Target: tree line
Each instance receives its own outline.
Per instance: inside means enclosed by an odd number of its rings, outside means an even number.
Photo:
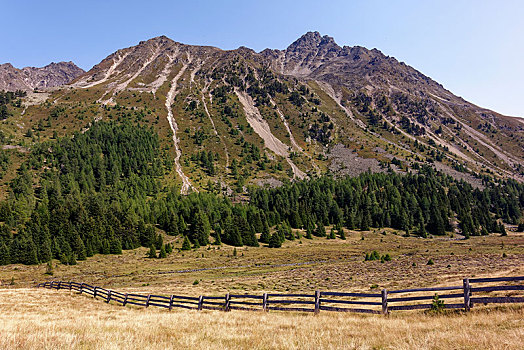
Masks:
[[[183,237],[182,250],[212,244],[228,244],[234,246],[258,246],[262,244],[277,248],[287,240],[300,239],[300,232],[305,232],[305,240],[314,236],[345,239],[345,230],[368,230],[372,228],[388,227],[424,237],[456,231],[467,237],[495,232],[505,233],[503,222],[516,224],[520,222],[524,205],[524,186],[516,181],[491,182],[483,189],[474,188],[468,183],[451,178],[428,167],[422,167],[417,174],[365,173],[357,177],[336,178],[328,176],[290,183],[274,189],[250,188],[248,203],[234,203],[226,196],[203,192],[180,195],[179,188],[163,185],[172,163],[161,150],[158,136],[151,128],[127,122],[96,122],[85,132],[36,145],[10,185],[9,198],[0,204],[0,264],[18,263],[35,264],[57,259],[66,264],[73,264],[95,254],[120,254],[123,249],[134,249],[141,246],[149,247],[149,256],[166,256],[174,247],[163,243],[163,234]],[[325,226],[333,226],[328,234]],[[207,162],[214,156],[206,154]],[[202,153],[199,161],[206,161]]]

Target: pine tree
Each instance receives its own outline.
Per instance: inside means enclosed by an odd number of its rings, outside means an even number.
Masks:
[[[332,227],[330,231],[330,234],[328,238],[331,239],[336,239],[335,231],[336,230]]]
[[[314,238],[312,236],[313,230],[311,226],[308,226],[306,230],[306,235],[305,237],[306,239],[310,239]]]
[[[365,210],[362,215],[360,226],[360,230],[362,231],[366,231],[370,229],[371,221],[371,216],[368,210]]]
[[[158,258],[162,259],[167,257],[166,248],[165,250],[165,245],[163,245],[160,250]]]
[[[424,226],[424,222],[422,220],[419,224],[418,230],[417,231],[417,235],[424,238],[427,238],[427,234]]]
[[[319,237],[326,237],[326,233],[324,225],[321,223],[318,223],[315,231],[314,234]]]
[[[195,220],[193,225],[191,227],[191,240],[198,241],[200,245],[205,245],[209,244],[209,234],[211,227],[207,215],[201,211],[198,211],[195,216]]]
[[[161,234],[157,234],[155,240],[154,245],[157,250],[161,249],[164,243],[163,242],[163,236]]]
[[[507,233],[505,227],[503,223],[500,223],[499,227],[499,231],[501,234],[501,236],[507,236]]]
[[[220,231],[216,232],[215,239],[214,245],[215,243],[215,245],[219,245],[219,247],[222,243],[221,238],[221,233]]]
[[[157,256],[155,246],[152,244],[149,249],[148,256],[148,258],[156,258]]]
[[[1,242],[0,245],[0,265],[6,265],[10,263],[10,254],[9,250],[7,246],[4,242]]]
[[[74,252],[72,253],[68,256],[68,265],[76,265],[77,263],[76,255]]]
[[[112,238],[110,242],[110,253],[113,254],[122,254],[122,245],[120,240],[116,238]]]
[[[107,238],[102,241],[102,254],[106,254],[104,255],[110,254],[111,250],[110,249],[110,244]]]
[[[183,216],[181,215],[178,221],[178,232],[182,234],[185,234],[187,229],[187,225],[186,224]]]
[[[354,230],[355,228],[355,212],[354,214],[353,210],[348,210],[348,211],[346,214],[346,220],[345,224],[347,229],[350,230]]]
[[[338,230],[338,234],[341,240],[346,240],[345,232],[343,228],[340,226]]]
[[[271,236],[269,232],[269,227],[267,231],[264,229],[260,236],[259,241],[259,242],[264,243],[269,243]],[[264,224],[267,226],[267,223]]]
[[[279,234],[276,232],[274,232],[271,236],[270,240],[269,241],[269,247],[272,248],[279,248],[283,245],[282,244]]]
[[[187,236],[184,236],[184,240],[182,245],[181,250],[186,251],[191,249],[191,245],[189,240]]]

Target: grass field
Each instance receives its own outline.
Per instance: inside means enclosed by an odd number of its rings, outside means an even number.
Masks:
[[[147,348],[236,349],[254,348],[268,349],[519,349],[524,335],[524,306],[476,307],[470,312],[449,311],[436,315],[420,311],[394,312],[387,317],[325,312],[318,315],[293,313],[185,311],[180,310],[166,311],[156,308],[142,309],[108,304],[74,292],[27,288],[46,280],[73,280],[122,291],[154,292],[160,294],[223,295],[227,292],[293,292],[319,290],[328,291],[361,291],[449,285],[460,285],[463,277],[524,275],[524,235],[511,232],[506,238],[496,235],[460,240],[448,237],[428,239],[405,237],[390,230],[350,232],[347,240],[305,239],[288,242],[280,249],[260,248],[237,248],[236,257],[231,246],[214,246],[183,252],[176,251],[165,259],[147,259],[145,249],[125,251],[123,255],[98,255],[71,267],[54,261],[54,276],[45,275],[46,265],[35,266],[13,265],[0,267],[0,313],[0,348],[93,349]],[[393,256],[390,262],[364,261],[363,256],[373,250]],[[434,265],[426,264],[431,258]],[[173,241],[178,248],[181,242]]]
[[[144,292],[185,293],[190,295],[211,294],[222,295],[228,291],[272,292],[325,290],[338,291],[369,291],[371,287],[391,289],[456,284],[466,277],[510,275],[524,275],[524,235],[511,232],[506,238],[495,235],[472,238],[468,240],[453,240],[448,237],[430,239],[406,238],[388,231],[350,232],[347,240],[330,240],[323,238],[288,242],[280,249],[237,247],[237,257],[233,253],[233,248],[228,246],[213,247],[183,252],[174,251],[167,259],[146,259],[147,248],[125,251],[123,255],[97,255],[74,266],[62,265],[55,261],[54,276],[45,275],[46,265],[30,266],[18,265],[0,266],[0,280],[5,286],[14,278],[15,287],[29,287],[49,279],[86,282],[102,287],[123,290],[136,290]],[[381,254],[390,253],[393,261],[382,263],[378,261],[364,262],[364,254],[376,250]],[[434,265],[426,265],[429,259],[433,259]],[[177,248],[181,242],[175,242]]]
[[[392,314],[388,317],[377,315],[370,316],[333,313],[312,314],[235,312],[203,311],[163,311],[155,308],[141,309],[111,305],[73,292],[38,289],[2,289],[0,293],[0,308],[2,315],[0,326],[0,348],[5,349],[205,349],[521,349],[524,333],[524,307],[485,308],[468,313],[452,312],[441,315],[433,315],[420,312]]]

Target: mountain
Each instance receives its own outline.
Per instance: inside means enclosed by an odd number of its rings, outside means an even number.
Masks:
[[[332,38],[311,31],[283,50],[254,51],[245,47],[232,50],[182,44],[161,36],[115,52],[65,86],[35,91],[0,92],[0,265],[13,263],[36,264],[56,259],[71,265],[95,254],[120,254],[122,250],[146,247],[154,254],[174,248],[164,244],[164,237],[175,236],[185,248],[206,246],[212,243],[256,247],[262,243],[276,248],[299,235],[326,237],[325,225],[332,228],[331,238],[342,235],[342,226],[367,232],[388,227],[405,236],[433,237],[460,234],[464,237],[494,233],[502,235],[522,222],[524,203],[524,124],[521,119],[504,116],[468,103],[420,72],[375,49],[339,46]]]
[[[355,175],[370,170],[374,172],[415,172],[425,164],[480,187],[486,179],[512,178],[522,181],[524,174],[524,121],[519,118],[508,117],[474,105],[448,91],[440,84],[409,66],[375,49],[339,46],[332,37],[309,31],[284,50],[267,49],[258,53],[246,47],[231,50],[182,44],[163,36],[144,41],[135,46],[118,50],[75,79],[65,88],[49,93],[47,105],[30,106],[24,110],[25,125],[38,132],[40,139],[72,134],[99,120],[127,120],[151,126],[159,135],[162,149],[173,163],[173,171],[165,176],[164,182],[180,184],[182,193],[212,188],[229,194],[246,192],[246,185],[277,185],[291,178],[299,179],[327,173]],[[13,141],[28,143],[24,127],[13,130]],[[52,124],[45,126],[51,115]]]
[[[64,62],[54,63],[54,62],[44,67],[27,67],[20,69],[13,67],[10,63],[0,64],[0,90],[10,91],[21,90],[32,90],[35,88],[42,88],[60,86],[68,83],[85,72],[85,71],[77,66],[72,62]]]

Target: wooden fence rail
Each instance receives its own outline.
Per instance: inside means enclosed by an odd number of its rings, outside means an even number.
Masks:
[[[245,294],[227,294],[223,296],[206,296],[202,295],[197,297],[177,295],[164,295],[125,293],[73,281],[49,281],[37,284],[36,287],[52,289],[66,289],[101,299],[107,303],[114,302],[123,306],[130,305],[145,307],[154,306],[168,309],[179,308],[199,310],[218,310],[227,311],[234,310],[257,311],[287,311],[319,313],[321,311],[352,312],[378,314],[387,314],[392,311],[426,309],[436,308],[463,309],[468,312],[475,304],[504,303],[524,303],[524,275],[515,277],[507,277],[464,279],[461,286],[419,288],[392,290],[383,289],[380,293],[365,293],[317,291],[311,294],[305,293],[265,293],[261,295]],[[492,285],[500,282],[514,282],[510,285]]]

